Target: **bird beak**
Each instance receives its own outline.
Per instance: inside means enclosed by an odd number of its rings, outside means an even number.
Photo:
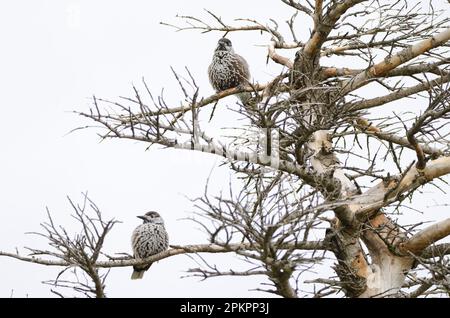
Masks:
[[[146,216],[137,216],[137,218],[139,218],[143,220],[147,219],[144,217]]]

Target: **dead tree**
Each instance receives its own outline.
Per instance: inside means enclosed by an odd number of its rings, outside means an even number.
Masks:
[[[251,83],[246,87],[232,88],[207,97],[201,97],[195,78],[187,68],[185,77],[173,71],[183,94],[184,106],[175,107],[167,104],[163,96],[154,97],[144,80],[141,89],[133,86],[133,97],[110,101],[94,97],[91,111],[78,113],[104,128],[102,138],[119,138],[141,141],[156,149],[153,145],[211,153],[220,156],[241,181],[239,192],[233,184],[227,194],[214,195],[205,190],[205,195],[195,201],[198,214],[194,219],[209,234],[209,243],[193,246],[174,246],[165,252],[140,262],[150,262],[182,253],[233,253],[250,264],[247,271],[225,270],[203,258],[205,265],[189,271],[201,277],[263,275],[272,282],[272,287],[263,289],[284,297],[305,296],[305,284],[313,284],[312,297],[344,295],[348,297],[414,297],[438,294],[448,295],[450,286],[449,243],[434,244],[450,234],[450,218],[428,226],[399,224],[395,214],[403,213],[407,200],[414,202],[416,192],[450,173],[449,133],[450,103],[450,63],[448,45],[450,38],[449,5],[442,0],[448,11],[436,11],[430,2],[425,8],[409,1],[374,1],[354,0],[332,1],[303,1],[281,0],[280,5],[290,5],[293,15],[287,22],[290,34],[282,34],[280,24],[273,20],[260,22],[247,18],[227,22],[208,10],[205,18],[180,15],[181,25],[167,24],[181,31],[217,32],[218,37],[231,32],[253,32],[262,34],[267,44],[267,59],[280,65],[280,74],[267,83]],[[252,101],[240,106],[239,112],[247,124],[228,136],[213,137],[201,127],[215,106],[228,96],[243,92],[252,92]],[[317,274],[314,280],[304,280],[302,274],[324,264],[332,257],[332,267],[337,276]],[[133,265],[139,262],[131,259],[111,259],[104,261],[94,260],[95,268]],[[298,30],[306,25],[295,23],[300,17],[311,24],[310,37],[300,38]],[[407,110],[400,108],[404,100],[415,105]],[[294,60],[280,53],[281,49],[292,51]],[[360,69],[352,68],[356,61],[366,66]],[[72,260],[61,259],[60,266],[67,266]],[[368,97],[366,87],[379,95]],[[91,276],[81,263],[75,263]],[[331,61],[339,61],[333,66],[326,66]]]

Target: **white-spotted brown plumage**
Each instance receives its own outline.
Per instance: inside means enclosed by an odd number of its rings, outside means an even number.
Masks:
[[[221,38],[218,43],[214,53],[212,61],[208,69],[209,80],[214,89],[218,92],[228,89],[240,86],[247,86],[250,79],[250,73],[247,61],[241,56],[235,53],[230,40],[226,38]],[[249,93],[240,94],[239,96],[244,103],[243,96],[245,99],[251,96]]]
[[[169,241],[167,232],[164,226],[164,222],[160,215],[157,212],[151,211],[142,216],[137,216],[143,220],[143,224],[139,225],[133,232],[132,237],[132,246],[135,259],[144,259],[148,257],[162,252],[168,249],[169,245]],[[133,266],[134,271],[130,279],[141,279],[146,271],[152,265],[150,264],[142,266]]]

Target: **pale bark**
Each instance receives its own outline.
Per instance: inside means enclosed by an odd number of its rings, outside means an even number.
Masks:
[[[396,256],[389,248],[398,246],[405,238],[398,226],[383,214],[379,212],[382,207],[398,199],[400,195],[440,176],[450,172],[450,158],[440,158],[429,163],[425,168],[418,171],[417,167],[412,167],[404,176],[380,183],[362,195],[352,198],[347,206],[335,210],[336,216],[343,222],[344,226],[337,225],[336,234],[342,229],[346,229],[346,236],[340,236],[340,240],[335,240],[334,251],[340,265],[337,272],[342,281],[351,276],[357,285],[346,285],[347,296],[376,297],[393,295],[397,294],[404,282],[406,273],[411,267],[413,263],[413,258],[409,256]],[[384,76],[400,65],[432,49],[441,45],[450,39],[450,28],[433,37],[422,41],[388,58],[365,71],[358,74],[352,79],[343,82],[341,94],[344,95],[366,84],[373,78]],[[341,183],[340,197],[345,198],[354,191],[354,187],[349,179],[344,175],[339,167],[339,162],[331,150],[331,142],[326,131],[316,131],[307,146],[312,153],[310,160],[313,169],[320,174],[332,173],[332,177]],[[437,80],[429,84],[423,84],[383,97],[351,107],[361,109],[405,97],[439,84],[444,81]],[[448,235],[446,223],[437,226],[412,241],[411,245],[422,250],[438,237]],[[377,213],[377,217],[371,220],[362,237],[372,257],[372,263],[369,268],[367,261],[361,256],[362,250],[356,241],[359,236],[358,228]],[[316,32],[305,46],[304,53],[310,57],[321,44],[321,36]],[[364,280],[365,290],[360,294],[361,282],[358,277]]]
[[[365,289],[363,293],[353,296],[366,297],[384,297],[397,294],[405,280],[405,273],[410,270],[414,260],[410,255],[403,256],[392,253],[391,249],[400,247],[406,237],[394,223],[381,212],[376,217],[371,219],[369,226],[364,232],[362,238],[369,250],[373,262],[370,266],[364,258],[362,250],[351,235],[342,238],[341,246],[346,246],[346,252],[338,252],[339,261],[345,266],[349,265],[353,268],[347,272],[355,272],[360,278],[365,279]],[[381,182],[361,195],[351,197],[343,214],[338,208],[335,215],[340,219],[344,219],[347,227],[349,223],[356,228],[354,234],[358,236],[357,225],[374,216],[383,207],[392,202],[388,199],[397,199],[399,195],[443,175],[450,173],[450,157],[441,157],[428,163],[424,170],[419,172],[414,165],[402,178],[394,178],[389,182]],[[352,190],[351,181],[335,171],[340,171],[337,159],[331,151],[331,145],[326,131],[319,131],[314,134],[313,142],[308,143],[308,148],[315,150],[310,163],[321,174],[334,169],[333,177],[340,181],[342,185],[341,196],[345,197]],[[403,246],[405,250],[419,252],[437,240],[450,234],[450,218],[426,229],[415,236]],[[353,216],[354,223],[348,221]]]
[[[354,197],[350,200],[348,206],[356,215],[357,219],[362,219],[367,218],[370,214],[391,203],[390,199],[395,199],[400,195],[432,180],[450,173],[450,157],[442,157],[428,162],[426,167],[423,172],[419,172],[413,165],[401,180],[399,180],[400,176],[396,178],[392,178],[389,182],[381,182],[362,194]]]
[[[342,198],[345,198],[355,193],[356,189],[355,185],[351,181],[348,177],[346,177],[343,171],[340,167],[340,161],[332,150],[332,144],[329,136],[329,132],[325,130],[319,130],[314,133],[307,144],[308,148],[312,154],[310,160],[311,165],[318,174],[325,174],[331,171],[333,171],[332,175],[334,179],[339,180],[342,188]]]
[[[328,34],[329,34],[341,16],[345,13],[351,8],[358,4],[368,0],[348,0],[338,3],[334,3],[329,9],[326,14],[322,16],[322,8],[321,3],[323,2],[318,0],[319,4],[315,9],[315,27],[313,33],[311,37],[305,45],[303,50],[305,55],[309,57],[313,57],[319,53],[321,48],[323,44],[327,39]]]
[[[287,68],[292,69],[293,67],[293,63],[289,58],[282,56],[277,53],[275,49],[276,43],[275,41],[271,41],[269,44],[268,49],[268,54],[271,59],[275,62],[282,65],[286,66]]]
[[[405,278],[405,274],[411,267],[414,260],[410,257],[404,257],[398,256],[392,253],[389,247],[400,243],[406,237],[394,223],[382,213],[370,220],[362,236],[362,239],[369,250],[372,261],[366,280],[366,290],[359,297],[363,298],[370,297],[384,297],[396,295],[404,283]]]
[[[413,236],[406,242],[400,246],[402,250],[410,252],[417,254],[424,250],[427,247],[441,239],[442,239],[450,235],[450,217],[448,219],[441,221],[426,228],[421,231]]]
[[[363,118],[359,118],[354,124],[354,126],[368,135],[371,135],[381,140],[383,140],[414,150],[414,147],[409,143],[408,139],[397,135],[392,133],[385,132]],[[436,157],[442,155],[442,151],[439,150],[430,146],[423,140],[418,140],[422,149],[424,153],[432,155]]]
[[[397,91],[387,95],[352,103],[350,103],[344,106],[346,109],[353,110],[362,110],[385,105],[391,102],[413,95],[431,89],[429,88],[437,87],[441,85],[450,81],[450,74],[439,77],[433,80],[413,86],[406,88],[402,88]]]
[[[411,269],[414,260],[410,255],[400,256],[392,253],[390,248],[418,253],[434,242],[450,234],[450,219],[435,224],[417,234],[404,244],[405,236],[394,227],[391,222],[383,213],[371,221],[377,235],[367,230],[364,234],[364,240],[370,251],[373,262],[371,270],[367,276],[367,290],[359,297],[377,297],[395,295],[404,283],[405,277],[404,273]],[[394,180],[387,184],[382,182],[361,195],[351,200],[350,208],[358,219],[363,220],[368,218],[382,207],[389,204],[389,198],[395,198],[405,192],[443,175],[450,173],[450,157],[441,157],[428,163],[423,172],[419,172],[414,166],[398,183]]]
[[[428,39],[426,39],[412,46],[407,48],[377,64],[365,71],[360,73],[350,80],[343,82],[343,89],[341,93],[344,95],[368,83],[370,79],[383,76],[398,66],[436,47],[439,47],[450,39],[450,29],[446,29],[446,30]]]
[[[361,294],[365,289],[366,283],[366,279],[370,274],[370,269],[356,232],[341,231],[340,223],[335,225],[330,241],[333,247],[333,251],[338,261],[338,265],[334,268],[344,285],[347,295],[351,297],[355,297]],[[356,192],[356,187],[344,173],[340,166],[340,162],[335,154],[332,150],[332,145],[329,132],[324,130],[320,130],[315,132],[310,140],[307,144],[307,148],[312,153],[309,160],[316,173],[325,177],[328,175],[337,183],[333,194],[325,193],[330,200],[337,199],[344,199],[350,196]],[[346,224],[350,218],[348,216],[348,209],[336,209],[335,213],[338,218]]]

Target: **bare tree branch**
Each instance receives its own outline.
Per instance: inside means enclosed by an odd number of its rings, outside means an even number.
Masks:
[[[446,29],[446,30],[428,39],[422,41],[406,49],[371,67],[366,71],[362,72],[351,79],[342,83],[343,90],[342,90],[341,94],[346,94],[368,83],[370,79],[383,76],[398,66],[432,49],[440,46],[450,39],[450,29]]]
[[[450,218],[439,222],[428,227],[416,234],[407,241],[399,246],[404,251],[408,251],[417,254],[424,250],[427,247],[441,239],[447,237],[450,233]]]

